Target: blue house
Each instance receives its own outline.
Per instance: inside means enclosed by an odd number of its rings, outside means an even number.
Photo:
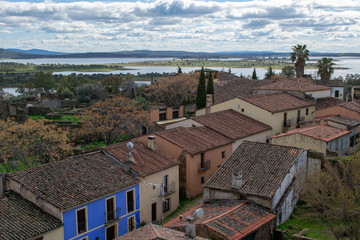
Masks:
[[[9,174],[8,173],[6,181],[9,189],[20,194],[24,198],[34,203],[45,212],[50,214],[62,221],[63,229],[61,235],[52,237],[52,239],[79,240],[104,240],[113,239],[140,227],[140,219],[139,182],[134,174],[125,171],[123,167],[118,163],[110,158],[101,151],[98,151],[68,158],[64,160],[25,170]]]

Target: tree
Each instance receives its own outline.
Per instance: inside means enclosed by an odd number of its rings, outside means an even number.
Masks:
[[[194,73],[190,74],[181,74],[174,76],[161,78],[156,82],[158,83],[148,86],[145,91],[145,96],[152,102],[164,104],[167,106],[179,106],[183,104],[191,98],[194,97],[195,93],[198,75]]]
[[[17,89],[16,88],[16,92],[23,96],[33,96],[37,95],[37,92],[32,82],[26,82],[28,83],[19,85]]]
[[[105,98],[105,90],[103,86],[98,84],[86,84],[75,89],[77,94],[76,96],[78,101],[84,103],[89,103],[92,101],[97,100],[101,100]]]
[[[291,54],[290,58],[295,64],[296,77],[299,78],[303,76],[304,75],[305,61],[308,60],[309,60],[309,54],[310,52],[307,48],[306,50],[306,45],[302,45],[298,44],[298,45],[292,47],[293,52]]]
[[[37,88],[43,88],[45,92],[50,92],[56,88],[56,83],[54,78],[51,72],[47,72],[45,73],[42,71],[35,73],[35,75],[34,86]]]
[[[180,66],[178,66],[178,74],[182,74],[182,70]]]
[[[288,77],[293,77],[295,74],[295,70],[293,66],[284,66],[282,69],[282,70],[281,74]]]
[[[131,137],[136,136],[141,134],[141,126],[147,127],[150,125],[148,113],[137,107],[138,103],[125,97],[120,96],[113,98],[104,100],[93,104],[90,108],[85,110],[81,115],[83,122],[80,128],[73,130],[72,134],[75,141],[83,140],[86,142],[91,142],[103,140],[106,144],[110,144],[119,139],[123,140],[125,134]]]
[[[214,104],[214,85],[212,73],[211,71],[209,74],[207,86],[207,94],[211,94],[212,96],[212,101]]]
[[[304,196],[309,213],[320,217],[326,221],[331,231],[337,239],[360,239],[360,161],[359,157],[354,157],[351,159],[347,158],[332,160],[325,160],[324,166],[318,174],[312,178],[309,178],[306,187],[306,192]]]
[[[111,75],[106,77],[101,81],[101,83],[109,93],[118,93],[120,91],[120,87],[123,82],[123,78],[117,75]]]
[[[255,80],[259,79],[258,78],[256,73],[256,69],[254,68],[252,75],[252,79]]]
[[[271,77],[275,75],[275,73],[273,71],[271,66],[270,66],[265,74],[265,79],[269,79]]]
[[[63,131],[52,124],[46,124],[44,120],[40,120],[36,121],[28,119],[24,124],[9,120],[0,122],[0,163],[8,173],[14,171],[24,168],[27,168],[59,160],[72,153],[72,148],[69,142],[66,131]]]
[[[332,62],[334,60],[331,58],[323,58],[317,62],[317,65],[318,69],[317,74],[319,74],[321,79],[321,81],[325,86],[328,81],[329,81],[331,76],[334,72],[334,68],[332,67],[336,64]]]
[[[206,107],[206,94],[205,77],[204,68],[202,67],[200,74],[199,82],[197,87],[196,104],[196,108],[198,109]]]

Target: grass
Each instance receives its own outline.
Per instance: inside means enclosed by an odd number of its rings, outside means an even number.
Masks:
[[[322,240],[336,240],[325,221],[320,218],[314,218],[314,216],[309,216],[309,215],[305,206],[299,204],[295,209],[289,220],[283,224],[278,227],[278,229],[285,230],[291,235],[299,233],[302,229],[308,229],[308,232],[305,233],[304,236],[311,238]]]

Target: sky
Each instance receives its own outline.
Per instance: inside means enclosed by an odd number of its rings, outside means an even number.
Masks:
[[[171,50],[203,52],[236,51],[265,51],[290,52],[292,47],[297,44],[306,44],[309,50],[315,52],[355,52],[360,53],[360,0],[250,0],[246,1],[204,0],[153,0],[133,1],[129,0],[111,1],[62,0],[28,1],[0,1],[0,48],[39,49],[64,52],[102,52],[136,50]]]

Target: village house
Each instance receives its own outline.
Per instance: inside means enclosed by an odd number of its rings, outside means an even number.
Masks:
[[[314,113],[314,118],[316,118],[332,116],[338,115],[350,118],[359,119],[360,119],[360,104],[355,102],[345,102],[345,101],[337,104],[326,107],[319,109],[317,109]]]
[[[232,109],[216,112],[199,116],[172,124],[167,125],[165,129],[170,129],[178,127],[185,127],[204,126],[233,140],[233,144],[232,151],[233,153],[243,141],[265,142],[270,140],[271,132],[271,127],[267,125],[249,117],[238,112]]]
[[[77,156],[70,157],[66,159],[45,165],[11,173],[2,178],[6,186],[5,190],[15,192],[34,204],[44,212],[51,215],[60,221],[63,226],[62,231],[57,231],[52,235],[51,239],[67,240],[102,239],[111,240],[118,236],[125,234],[132,231],[140,226],[139,182],[136,178],[129,173],[125,172],[122,166],[110,158],[102,150],[89,153]]]
[[[26,200],[16,193],[12,191],[7,191],[7,192],[0,194],[0,239],[15,240],[19,239],[24,240],[58,240],[63,239],[63,224],[60,220],[45,212],[34,204]]]
[[[268,125],[272,128],[271,135],[275,135],[297,127],[299,122],[314,119],[312,114],[315,110],[315,103],[312,102],[305,99],[286,92],[281,92],[281,93],[258,95],[254,95],[242,98],[237,98],[199,110],[196,112],[196,116],[200,116],[206,114],[220,111],[228,109],[232,109],[263,123]]]
[[[341,129],[331,126],[323,124],[318,125],[310,126],[296,129],[271,137],[271,143],[276,144],[288,146],[292,146],[307,149],[312,149],[322,153],[325,155],[329,152],[335,153],[339,155],[344,155],[349,152],[350,144],[350,131],[346,129]]]
[[[275,224],[275,215],[267,211],[263,208],[257,205],[244,200],[222,200],[220,201],[213,201],[209,203],[201,204],[183,214],[180,218],[176,218],[164,225],[164,226],[181,231],[185,231],[186,227],[189,227],[189,219],[193,224],[196,235],[210,239],[226,239],[231,240],[235,239],[239,240],[243,239],[266,240],[271,239],[271,234]],[[195,214],[198,209],[202,209],[204,215],[200,217]]]
[[[360,97],[360,86],[352,86],[351,91],[351,97],[352,101],[357,102],[359,101]]]
[[[189,237],[185,235],[185,233],[158,225],[154,224],[148,224],[130,233],[124,235],[115,239],[116,240],[132,240],[136,239],[141,240],[168,240],[166,239],[175,240],[189,240]],[[199,237],[197,236],[191,239],[198,240],[205,240],[205,238]]]
[[[316,99],[320,98],[331,97],[332,88],[327,86],[314,84],[312,80],[305,78],[285,77],[267,85],[264,85],[254,88],[253,91],[254,94],[267,94],[278,93],[284,91],[297,95],[301,97],[305,97],[308,96]]]
[[[215,173],[204,186],[204,202],[216,200],[233,200],[240,199],[249,201],[265,208],[276,215],[276,226],[288,220],[297,202],[300,183],[306,171],[307,161],[307,151],[299,148],[269,144],[250,142],[245,141],[239,147]]]
[[[180,193],[186,194],[187,199],[193,197],[203,192],[203,186],[205,183],[232,152],[232,140],[206,127],[196,127],[186,128],[181,127],[172,129],[156,133],[152,136],[156,142],[158,150],[180,161],[179,174]],[[148,140],[148,136],[144,136],[139,138],[145,145]]]
[[[124,142],[104,147],[104,151],[122,164],[129,164],[129,168],[136,174],[140,181],[139,190],[140,188],[140,216],[141,222],[149,223],[154,222],[160,222],[176,209],[179,205],[179,162],[175,159],[168,156],[157,149],[155,138],[154,138],[149,135],[147,145],[144,144],[137,139],[132,139],[131,142]]]
[[[345,93],[345,88],[344,90],[345,83],[341,80],[328,80],[325,85],[331,88],[331,92],[330,97],[335,98],[342,100],[345,99],[343,98],[348,96]],[[320,79],[313,82],[317,84],[323,86],[323,84]]]

